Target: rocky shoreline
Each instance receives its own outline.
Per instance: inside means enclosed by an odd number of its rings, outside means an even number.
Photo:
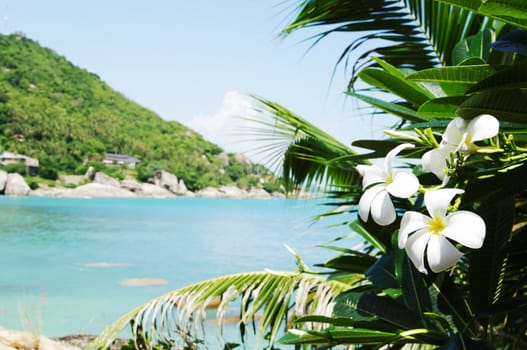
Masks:
[[[0,327],[0,350],[18,350],[22,349],[27,350],[80,350],[85,349],[97,336],[85,334],[76,334],[59,337],[48,337],[25,331],[10,330]],[[110,348],[110,350],[119,350],[124,345],[128,343],[128,341],[124,339],[116,339]]]
[[[261,199],[284,198],[284,194],[279,192],[270,193],[262,188],[253,188],[246,190],[236,186],[208,187],[199,191],[193,192],[188,190],[183,181],[178,179],[175,175],[162,171],[158,172],[152,182],[140,183],[132,178],[126,178],[120,181],[101,172],[93,173],[93,181],[90,174],[83,176],[64,176],[58,184],[53,186],[41,184],[35,189],[31,189],[22,176],[15,173],[8,173],[0,170],[0,193],[5,195],[47,197],[86,198],[131,198],[138,197],[161,198],[188,197],[227,198],[250,198]]]

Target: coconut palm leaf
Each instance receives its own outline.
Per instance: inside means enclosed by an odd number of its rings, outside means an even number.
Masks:
[[[407,0],[403,1],[387,0],[303,0],[298,3],[294,18],[283,31],[284,36],[303,28],[314,27],[321,27],[323,31],[313,37],[314,45],[331,34],[340,33],[358,33],[340,55],[337,64],[344,63],[346,67],[352,65],[350,87],[354,81],[359,70],[377,64],[371,58],[376,56],[397,67],[419,70],[440,65],[450,65],[454,48],[458,42],[494,24],[483,16],[451,4],[430,0]],[[370,43],[375,43],[373,49]]]
[[[128,325],[132,324],[132,331],[134,339],[140,339],[146,335],[151,344],[161,343],[170,344],[188,344],[198,342],[204,337],[204,324],[207,309],[212,303],[217,303],[216,319],[220,332],[228,305],[237,305],[240,317],[239,323],[242,327],[257,321],[257,339],[262,339],[268,332],[268,340],[270,349],[281,328],[290,326],[290,322],[305,315],[314,315],[331,316],[334,297],[351,286],[339,281],[329,281],[322,277],[303,273],[267,272],[244,273],[215,278],[175,290],[152,300],[125,315],[110,326],[91,343],[88,349],[106,349]]]
[[[293,191],[301,186],[308,188],[315,188],[320,185],[342,189],[348,189],[358,181],[358,175],[354,169],[358,162],[350,160],[350,155],[357,155],[353,150],[311,123],[278,104],[255,96],[256,109],[259,113],[258,119],[253,119],[259,126],[250,130],[258,141],[262,141],[266,144],[261,151],[267,153],[267,159],[271,160],[271,166],[281,172],[287,190]]]

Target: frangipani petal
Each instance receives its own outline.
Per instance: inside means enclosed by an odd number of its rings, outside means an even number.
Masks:
[[[363,193],[359,201],[359,217],[365,222],[367,221],[372,203],[375,197],[382,191],[384,191],[384,185],[378,185],[370,188]]]
[[[407,239],[409,234],[418,230],[425,228],[427,224],[431,219],[427,216],[421,213],[413,211],[408,211],[404,213],[402,218],[398,238],[398,245],[401,250],[406,246]]]
[[[363,189],[376,183],[382,183],[386,181],[386,176],[381,168],[376,165],[357,165],[356,169],[362,177],[363,175],[362,183]]]
[[[456,189],[446,188],[444,189],[434,190],[426,192],[424,196],[424,201],[426,206],[429,213],[432,218],[438,216],[443,218],[446,215],[447,209],[450,203],[455,196],[464,192],[462,189]]]
[[[421,272],[425,274],[428,273],[424,264],[424,259],[425,249],[432,234],[425,229],[422,229],[415,233],[409,237],[406,243],[406,251],[408,256],[416,268]]]
[[[427,152],[422,156],[421,160],[421,164],[424,170],[432,173],[438,177],[438,179],[442,180],[446,177],[445,171],[447,168],[447,160],[450,159],[450,154],[456,151],[456,147],[451,145],[444,145]]]
[[[460,243],[465,246],[474,249],[482,248],[486,233],[486,228],[484,220],[478,215],[472,212],[466,211],[457,211],[447,216],[446,219],[447,227],[442,231],[442,235]]]
[[[381,226],[385,226],[390,224],[394,222],[396,218],[396,214],[395,209],[389,195],[387,191],[382,191],[373,198],[371,205],[371,215],[374,222]]]
[[[497,135],[499,131],[499,121],[493,116],[489,114],[482,114],[469,122],[466,132],[471,137],[471,141],[478,141],[486,139],[493,137]]]
[[[418,190],[419,186],[419,182],[417,178],[414,174],[407,172],[400,171],[393,174],[392,179],[393,181],[386,188],[388,192],[392,195],[396,197],[403,198],[408,198],[412,196]]]
[[[392,171],[392,165],[393,159],[404,149],[408,148],[412,148],[416,147],[412,144],[406,143],[404,143],[399,145],[394,148],[386,155],[385,162],[385,170],[388,175],[391,175]]]
[[[445,270],[454,265],[459,259],[463,254],[458,250],[446,239],[442,237],[437,235],[431,234],[428,242],[427,251],[427,261],[430,268],[433,272],[437,273]]]
[[[466,132],[467,123],[463,118],[457,117],[451,121],[448,125],[442,137],[442,142],[448,144],[458,146],[456,145],[460,144],[463,138],[463,134]]]

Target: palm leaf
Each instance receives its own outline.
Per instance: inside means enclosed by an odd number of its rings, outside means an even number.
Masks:
[[[270,165],[282,173],[284,182],[287,190],[292,192],[302,186],[310,188],[323,184],[328,187],[332,186],[336,188],[347,189],[358,181],[358,175],[354,169],[358,161],[350,161],[348,156],[357,154],[352,149],[304,119],[278,104],[255,96],[256,105],[255,109],[259,112],[257,117],[251,120],[261,126],[248,130],[257,140],[266,144],[260,151],[267,153],[267,158],[271,161]]]
[[[351,85],[354,80],[356,71],[377,64],[371,59],[374,55],[395,66],[419,70],[440,65],[450,65],[455,44],[485,28],[489,28],[493,25],[492,21],[488,21],[483,17],[465,9],[449,4],[431,0],[407,0],[403,1],[383,0],[303,0],[298,3],[293,21],[282,31],[284,36],[302,28],[315,27],[323,28],[322,32],[313,37],[313,45],[334,33],[358,33],[343,51],[336,64],[344,63],[347,67],[353,59]],[[363,49],[363,44],[375,42],[380,44],[372,49]]]
[[[197,283],[171,292],[150,301],[125,315],[110,326],[91,343],[88,349],[107,348],[130,322],[133,326],[132,333],[136,339],[146,333],[151,344],[159,342],[174,344],[180,342],[192,342],[204,337],[203,323],[206,317],[206,310],[213,301],[220,300],[216,315],[221,335],[221,327],[227,306],[236,302],[240,310],[240,325],[247,325],[259,317],[257,339],[261,339],[269,332],[269,342],[271,347],[281,327],[287,327],[293,319],[307,315],[331,316],[334,298],[350,285],[337,281],[328,281],[321,277],[300,273],[268,272],[243,273],[221,277]]]

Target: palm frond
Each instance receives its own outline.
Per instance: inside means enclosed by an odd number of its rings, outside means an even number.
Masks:
[[[407,0],[403,1],[387,0],[303,0],[297,5],[295,18],[283,31],[284,36],[302,28],[319,27],[323,30],[313,37],[313,46],[331,34],[340,33],[358,33],[340,55],[336,65],[344,63],[346,67],[351,66],[350,88],[359,70],[376,64],[372,57],[377,57],[397,67],[418,70],[451,63],[452,53],[456,43],[483,29],[492,27],[494,23],[485,17],[468,10],[449,4],[432,0]],[[371,42],[375,42],[375,47],[371,48]]]
[[[257,118],[251,120],[260,126],[248,130],[257,140],[266,143],[261,152],[267,152],[267,159],[271,159],[271,166],[281,173],[288,191],[293,192],[300,187],[315,188],[320,185],[342,189],[348,189],[357,183],[357,174],[354,168],[358,162],[349,160],[349,156],[357,154],[353,150],[311,123],[278,104],[258,97],[254,97],[258,114]]]
[[[181,288],[154,299],[125,315],[110,326],[91,343],[88,349],[107,349],[123,329],[132,323],[132,333],[135,340],[146,335],[151,346],[159,342],[171,344],[186,344],[198,342],[205,337],[204,325],[207,308],[212,304],[219,301],[216,311],[216,320],[219,328],[220,342],[224,341],[220,335],[227,307],[234,304],[239,310],[239,324],[243,327],[253,322],[257,322],[257,339],[262,339],[267,333],[270,348],[275,341],[277,335],[282,327],[289,327],[295,319],[308,315],[320,315],[331,316],[334,297],[351,286],[340,281],[329,281],[322,277],[310,274],[266,271],[266,272],[243,273],[211,279]]]

